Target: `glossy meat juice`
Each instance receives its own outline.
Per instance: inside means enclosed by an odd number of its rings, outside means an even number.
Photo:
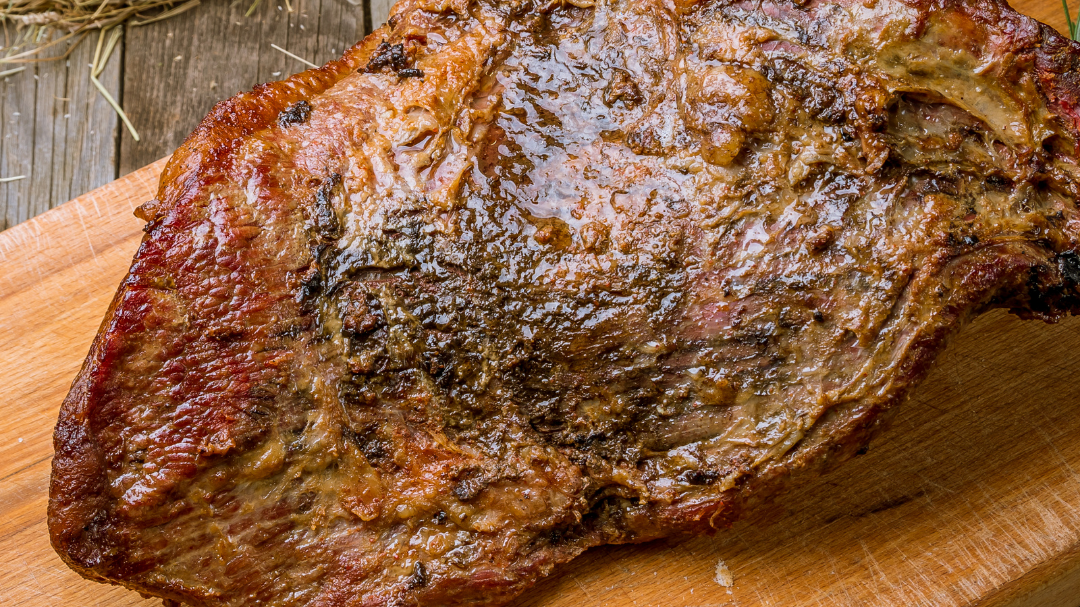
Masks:
[[[568,1],[542,4],[452,0],[404,0],[386,25],[334,63],[220,103],[170,161],[157,199],[140,208],[148,232],[60,415],[49,518],[54,547],[81,574],[189,605],[498,605],[590,546],[720,530],[797,475],[815,474],[856,454],[886,422],[954,332],[992,306],[1051,321],[1080,307],[1077,127],[1078,47],[997,2],[804,2]]]

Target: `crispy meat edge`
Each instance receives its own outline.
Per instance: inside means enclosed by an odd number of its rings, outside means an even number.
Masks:
[[[107,576],[94,561],[100,558],[100,547],[83,545],[83,533],[108,506],[104,454],[87,427],[90,413],[100,397],[102,379],[118,357],[117,349],[124,337],[117,325],[120,303],[134,279],[132,274],[143,247],[152,237],[151,228],[172,209],[187,204],[202,191],[204,184],[228,174],[233,151],[250,135],[273,126],[280,112],[292,104],[319,95],[368,62],[377,45],[387,34],[385,25],[345,52],[342,57],[321,67],[296,74],[282,81],[260,84],[253,89],[216,104],[169,160],[160,178],[157,196],[149,212],[136,213],[149,223],[139,250],[112,300],[88,354],[61,407],[53,442],[54,449],[48,509],[48,524],[51,544],[63,561],[76,572],[89,579],[123,586],[142,593],[189,602],[191,598],[177,589],[145,586]]]
[[[87,579],[124,586],[139,592],[192,604],[192,598],[180,588],[152,587],[109,577],[109,571],[98,571],[94,562],[100,547],[79,545],[84,530],[94,523],[95,514],[106,509],[104,454],[87,429],[88,414],[100,396],[101,378],[116,359],[117,307],[132,279],[130,269],[107,311],[87,357],[62,406],[55,432],[48,518],[52,546],[67,565]],[[710,533],[727,526],[758,503],[768,501],[793,481],[822,474],[852,457],[887,425],[899,404],[906,400],[911,388],[924,378],[934,360],[961,323],[944,324],[906,358],[903,386],[870,406],[848,406],[831,410],[790,454],[720,500],[697,512],[683,511],[664,517],[664,525],[675,524],[679,529],[659,529],[630,537],[601,537],[598,541],[647,541],[676,530],[682,534]],[[289,105],[327,90],[351,71],[367,63],[377,45],[388,33],[384,26],[346,52],[342,59],[275,83],[264,84],[217,104],[169,161],[161,177],[154,213],[144,217],[152,226],[172,208],[189,202],[207,181],[228,171],[231,154],[245,137],[273,125],[279,113]],[[1080,45],[1065,38],[1049,27],[1017,13],[1004,2],[967,3],[957,0],[914,3],[924,10],[959,10],[975,20],[1004,17],[1015,25],[1035,23],[1041,36],[1035,46],[1016,50],[1034,53],[1036,75],[1049,107],[1072,133],[1080,136]],[[986,292],[971,290],[971,296],[984,297]],[[1016,279],[1028,271],[1014,269]],[[521,591],[532,585],[528,582],[514,590]]]

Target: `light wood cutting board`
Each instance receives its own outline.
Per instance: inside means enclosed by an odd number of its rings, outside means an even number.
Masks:
[[[717,535],[684,542],[594,549],[519,599],[517,607],[563,607],[629,605],[674,607],[739,606],[945,607],[966,605],[1080,607],[1080,380],[1080,317],[1055,325],[1020,321],[998,312],[979,320],[956,339],[889,431],[872,445],[870,452],[813,483],[795,488],[768,510]],[[164,162],[159,162],[0,234],[0,606],[96,607],[159,604],[122,589],[85,581],[65,567],[49,546],[45,519],[53,426],[61,402],[140,239],[142,225],[130,212],[153,195]],[[1029,14],[1061,27],[1063,20],[1057,0],[1034,0],[1018,6]],[[714,579],[720,562],[734,584],[722,588]]]

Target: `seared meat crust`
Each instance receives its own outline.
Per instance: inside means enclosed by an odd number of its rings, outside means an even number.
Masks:
[[[1079,47],[996,1],[917,0],[708,2],[641,0],[496,1],[401,0],[386,25],[335,62],[220,103],[171,159],[156,198],[139,209],[148,231],[59,416],[49,514],[53,546],[82,575],[189,605],[500,605],[587,547],[720,529],[796,474],[814,473],[854,455],[878,430],[962,323],[992,306],[1050,321],[1080,308]]]

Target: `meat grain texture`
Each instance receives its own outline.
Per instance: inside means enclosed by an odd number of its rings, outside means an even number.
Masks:
[[[719,530],[798,475],[815,474],[853,455],[881,428],[959,326],[990,307],[1050,321],[1080,308],[1079,46],[998,1],[919,0],[690,2],[685,0],[400,1],[387,24],[335,62],[221,102],[171,158],[156,199],[140,208],[147,234],[59,415],[48,521],[54,548],[80,574],[190,606],[500,605],[588,547]]]

